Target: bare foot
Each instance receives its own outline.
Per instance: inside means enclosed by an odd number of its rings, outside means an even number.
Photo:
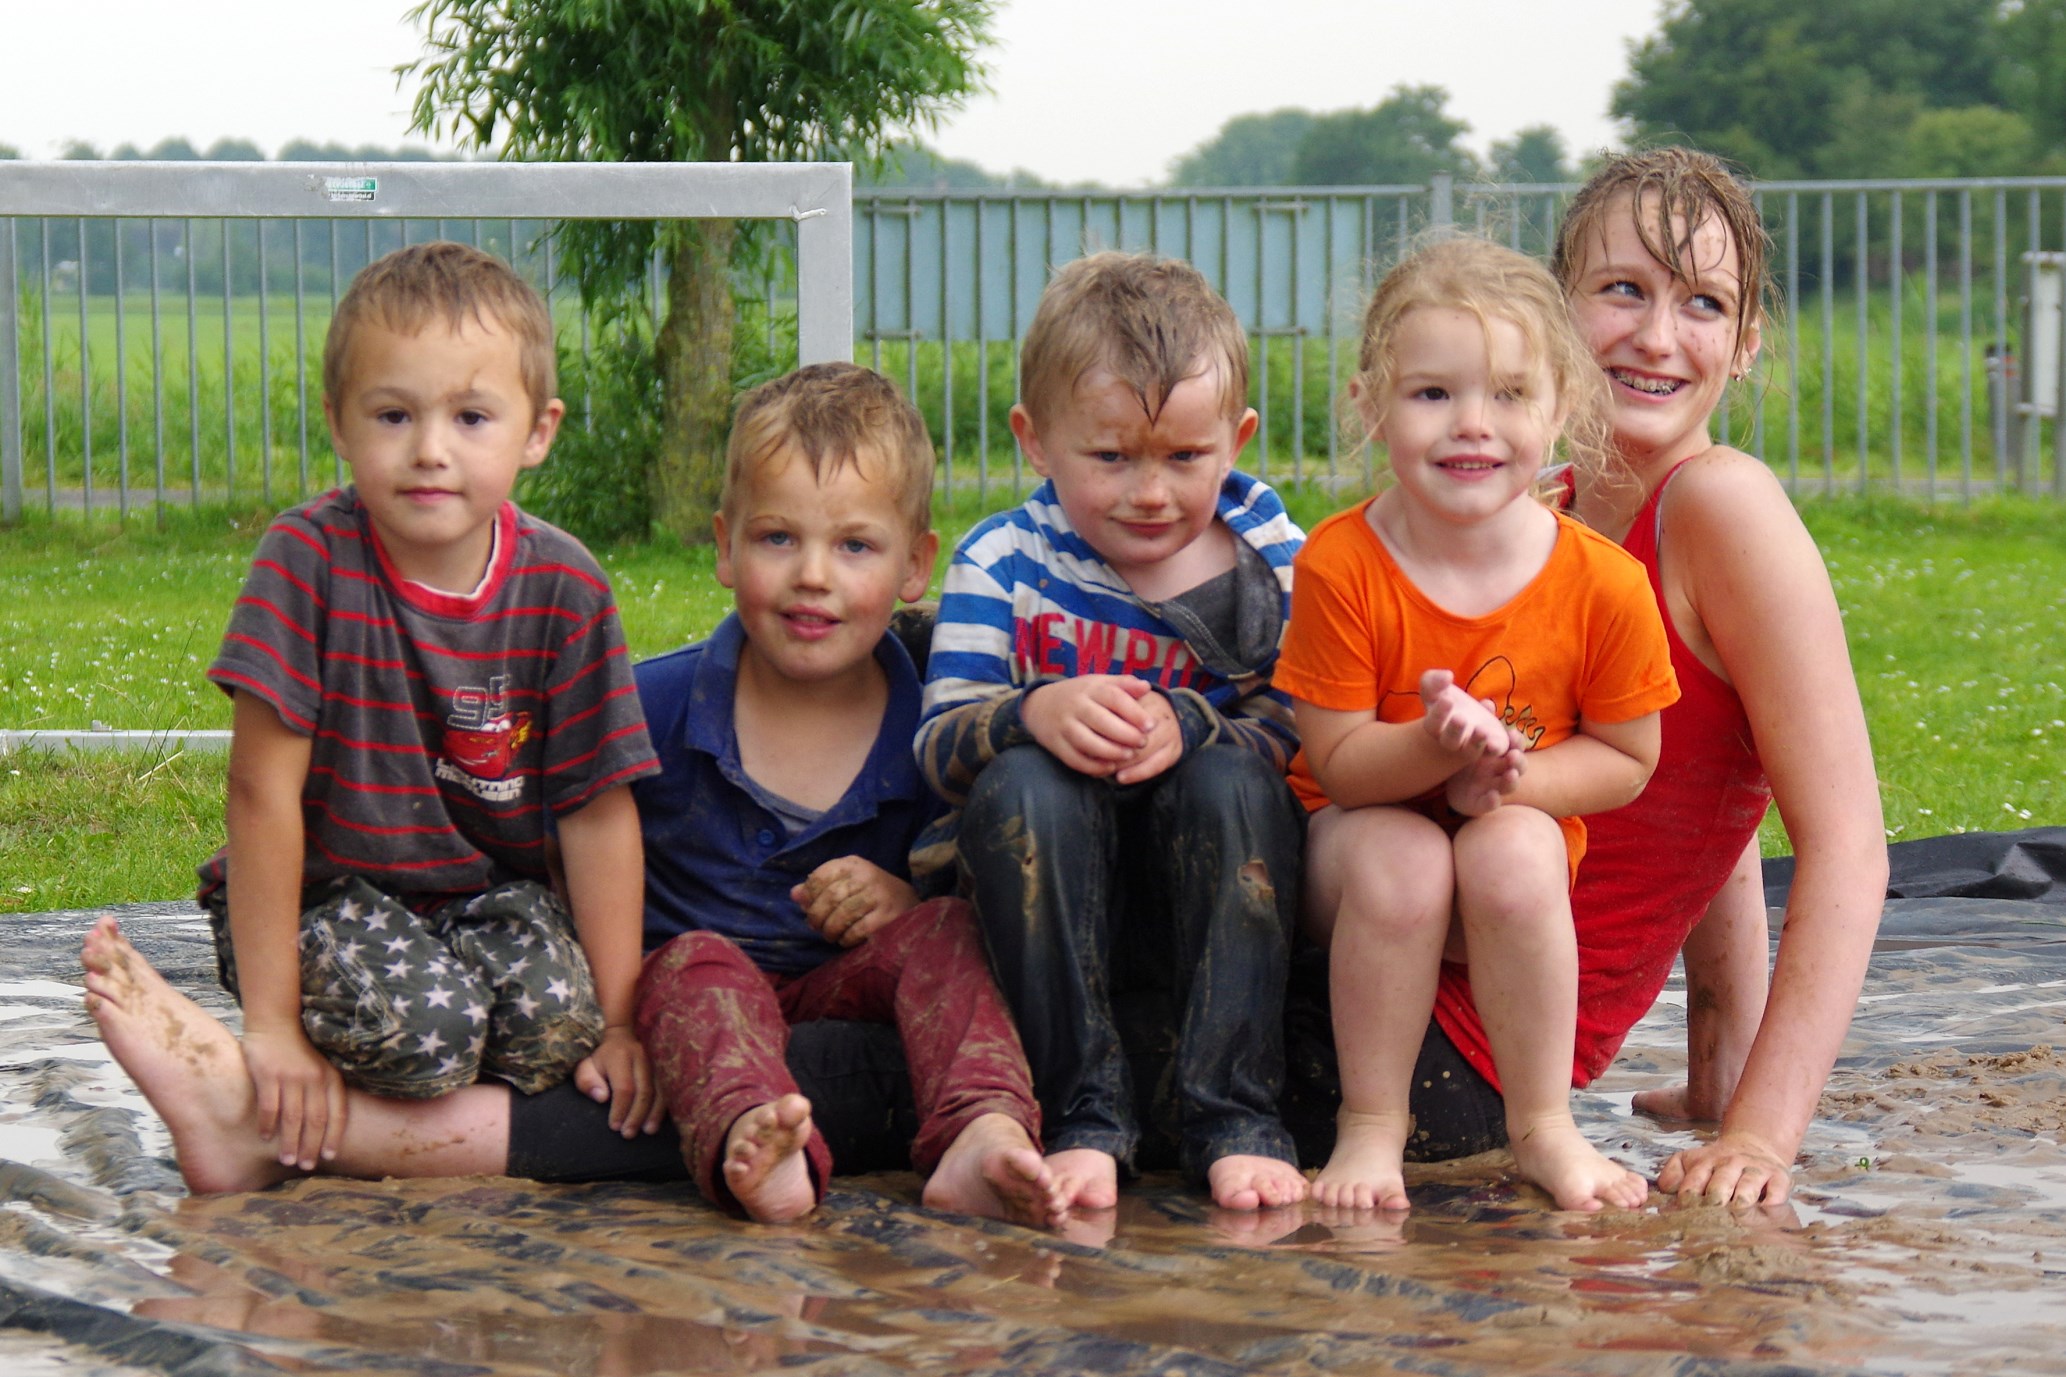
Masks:
[[[922,1201],[928,1207],[1005,1220],[1035,1228],[1054,1229],[1066,1222],[1071,1208],[1054,1173],[1020,1123],[1001,1113],[986,1113],[969,1123],[948,1148],[923,1188]]]
[[[238,1042],[228,1028],[189,998],[172,987],[121,934],[112,916],[97,920],[82,946],[87,1008],[111,1054],[168,1126],[181,1174],[190,1190],[200,1194],[256,1190],[301,1174],[279,1163],[271,1145],[259,1135],[254,1091]]]
[[[1626,1209],[1640,1208],[1647,1200],[1649,1186],[1644,1178],[1597,1152],[1568,1115],[1538,1121],[1531,1129],[1519,1124],[1510,1125],[1510,1150],[1522,1175],[1550,1193],[1559,1209],[1592,1212],[1610,1206]]]
[[[1309,1189],[1307,1180],[1294,1164],[1263,1156],[1231,1154],[1213,1161],[1207,1169],[1208,1181],[1215,1204],[1224,1210],[1251,1210],[1279,1207],[1305,1200]]]
[[[1344,1109],[1339,1112],[1337,1138],[1330,1160],[1312,1183],[1311,1196],[1317,1203],[1331,1208],[1405,1210],[1410,1206],[1403,1182],[1403,1150],[1412,1119],[1407,1112],[1361,1113]]]
[[[1118,1173],[1116,1160],[1109,1154],[1093,1149],[1067,1149],[1047,1154],[1045,1161],[1062,1193],[1064,1202],[1070,1209],[1095,1210],[1115,1208],[1118,1202]]]
[[[747,1111],[734,1122],[728,1134],[722,1171],[726,1186],[751,1219],[764,1223],[788,1223],[807,1215],[818,1203],[805,1150],[813,1130],[809,1100],[793,1092]]]

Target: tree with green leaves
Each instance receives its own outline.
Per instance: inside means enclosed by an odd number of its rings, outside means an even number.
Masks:
[[[1447,91],[1438,86],[1400,86],[1374,108],[1334,112],[1315,117],[1293,160],[1292,179],[1298,185],[1423,184],[1439,171],[1469,177],[1478,171],[1475,156],[1457,140],[1470,129],[1468,124],[1446,114]]]
[[[1638,141],[1683,141],[1734,158],[1763,178],[1872,175],[1858,161],[1870,157],[1883,175],[1905,170],[1884,165],[1907,128],[1922,111],[1993,105],[1997,99],[1996,0],[1816,0],[1669,0],[1658,31],[1632,50],[1629,76],[1616,85],[1611,112],[1631,125]]]
[[[1186,187],[1246,187],[1290,184],[1300,145],[1317,118],[1305,109],[1287,108],[1265,113],[1239,115],[1228,120],[1213,138],[1178,159],[1172,167],[1171,185]]]
[[[1490,148],[1489,173],[1494,181],[1507,183],[1557,183],[1573,180],[1573,171],[1568,165],[1563,137],[1553,126],[1537,125],[1519,129],[1511,139],[1494,141]]]
[[[813,159],[833,148],[873,149],[892,132],[927,125],[974,88],[995,0],[526,0],[424,0],[409,14],[425,29],[427,55],[401,70],[420,78],[413,127],[435,136],[443,131],[507,158],[582,161],[772,161]],[[732,265],[741,237],[730,222],[588,224],[565,236],[569,260],[587,302],[607,308],[634,293],[656,246],[668,266],[665,312],[655,342],[663,402],[662,436],[651,475],[655,517],[684,540],[707,541],[720,483],[731,399]]]

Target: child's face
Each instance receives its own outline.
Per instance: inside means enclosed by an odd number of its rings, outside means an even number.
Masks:
[[[1624,196],[1608,208],[1599,235],[1590,236],[1569,293],[1574,320],[1611,382],[1615,447],[1631,459],[1680,459],[1709,447],[1709,422],[1731,374],[1747,368],[1757,352],[1758,332],[1754,322],[1746,327],[1739,347],[1736,325],[1744,305],[1737,248],[1719,217],[1707,217],[1693,235],[1685,258],[1696,271],[1696,284],[1689,287],[1642,246],[1632,200]],[[1684,220],[1673,221],[1671,234],[1684,235]]]
[[[1523,330],[1512,321],[1451,308],[1419,307],[1408,311],[1397,323],[1392,347],[1394,367],[1385,398],[1375,434],[1385,445],[1401,496],[1418,510],[1454,525],[1470,525],[1496,515],[1529,493],[1564,419],[1547,364],[1531,356]]]
[[[731,512],[714,518],[718,579],[732,591],[755,664],[790,682],[833,685],[866,671],[898,602],[924,595],[938,548],[936,534],[913,535],[880,459],[868,451],[819,481],[807,460],[786,447],[759,464],[732,494]]]
[[[548,451],[564,406],[555,398],[536,416],[521,374],[516,339],[496,324],[469,322],[456,332],[440,321],[402,334],[371,320],[356,326],[345,355],[343,396],[323,399],[334,446],[346,464],[388,556],[405,576],[448,592],[469,592],[485,573],[495,518],[521,470],[540,464]]]
[[[1037,423],[1023,405],[1012,409],[1012,428],[1032,468],[1054,483],[1058,500],[1073,527],[1119,574],[1131,582],[1186,549],[1206,531],[1216,516],[1219,489],[1258,424],[1253,409],[1227,415],[1219,367],[1201,363],[1201,369],[1172,387],[1152,421],[1134,391],[1107,369],[1094,367],[1079,380],[1069,401]]]

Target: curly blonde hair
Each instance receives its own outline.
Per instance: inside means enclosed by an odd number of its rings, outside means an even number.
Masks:
[[[1538,261],[1489,240],[1470,235],[1454,235],[1426,244],[1395,266],[1380,283],[1363,316],[1357,378],[1362,420],[1373,433],[1383,423],[1385,402],[1398,367],[1396,341],[1400,322],[1415,308],[1440,308],[1467,311],[1488,328],[1495,319],[1513,324],[1521,333],[1530,357],[1546,365],[1554,392],[1545,405],[1568,410],[1561,436],[1565,456],[1577,469],[1597,473],[1605,470],[1610,449],[1609,392],[1605,376],[1571,322],[1563,288]]]

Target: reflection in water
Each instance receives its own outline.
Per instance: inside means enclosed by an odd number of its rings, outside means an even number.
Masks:
[[[0,1174],[0,1301],[43,1296],[50,1327],[125,1365],[231,1367],[249,1353],[299,1370],[609,1374],[799,1370],[1057,1373],[1493,1373],[2066,1372],[2066,1056],[2066,933],[2056,926],[1996,925],[1970,905],[1933,933],[1911,924],[1875,961],[1866,1003],[1805,1149],[1796,1202],[1786,1207],[1733,1211],[1654,1198],[1645,1210],[1584,1216],[1552,1212],[1500,1154],[1414,1170],[1410,1214],[1294,1208],[1242,1214],[1154,1178],[1058,1237],[925,1212],[911,1176],[850,1179],[812,1219],[788,1228],[741,1224],[706,1209],[683,1187],[608,1185],[552,1188],[499,1180],[387,1183],[308,1181],[258,1195],[185,1200],[151,1154],[163,1148],[135,1099],[91,1068],[6,1042],[8,1028],[37,1028],[44,1048],[78,1041],[84,1019],[53,1001],[0,1023],[0,1119],[41,1144],[34,1165]],[[1696,1135],[1629,1115],[1632,1092],[1673,1079],[1682,1065],[1680,1009],[1667,1002],[1644,1024],[1600,1092],[1579,1097],[1588,1132],[1646,1173]]]

